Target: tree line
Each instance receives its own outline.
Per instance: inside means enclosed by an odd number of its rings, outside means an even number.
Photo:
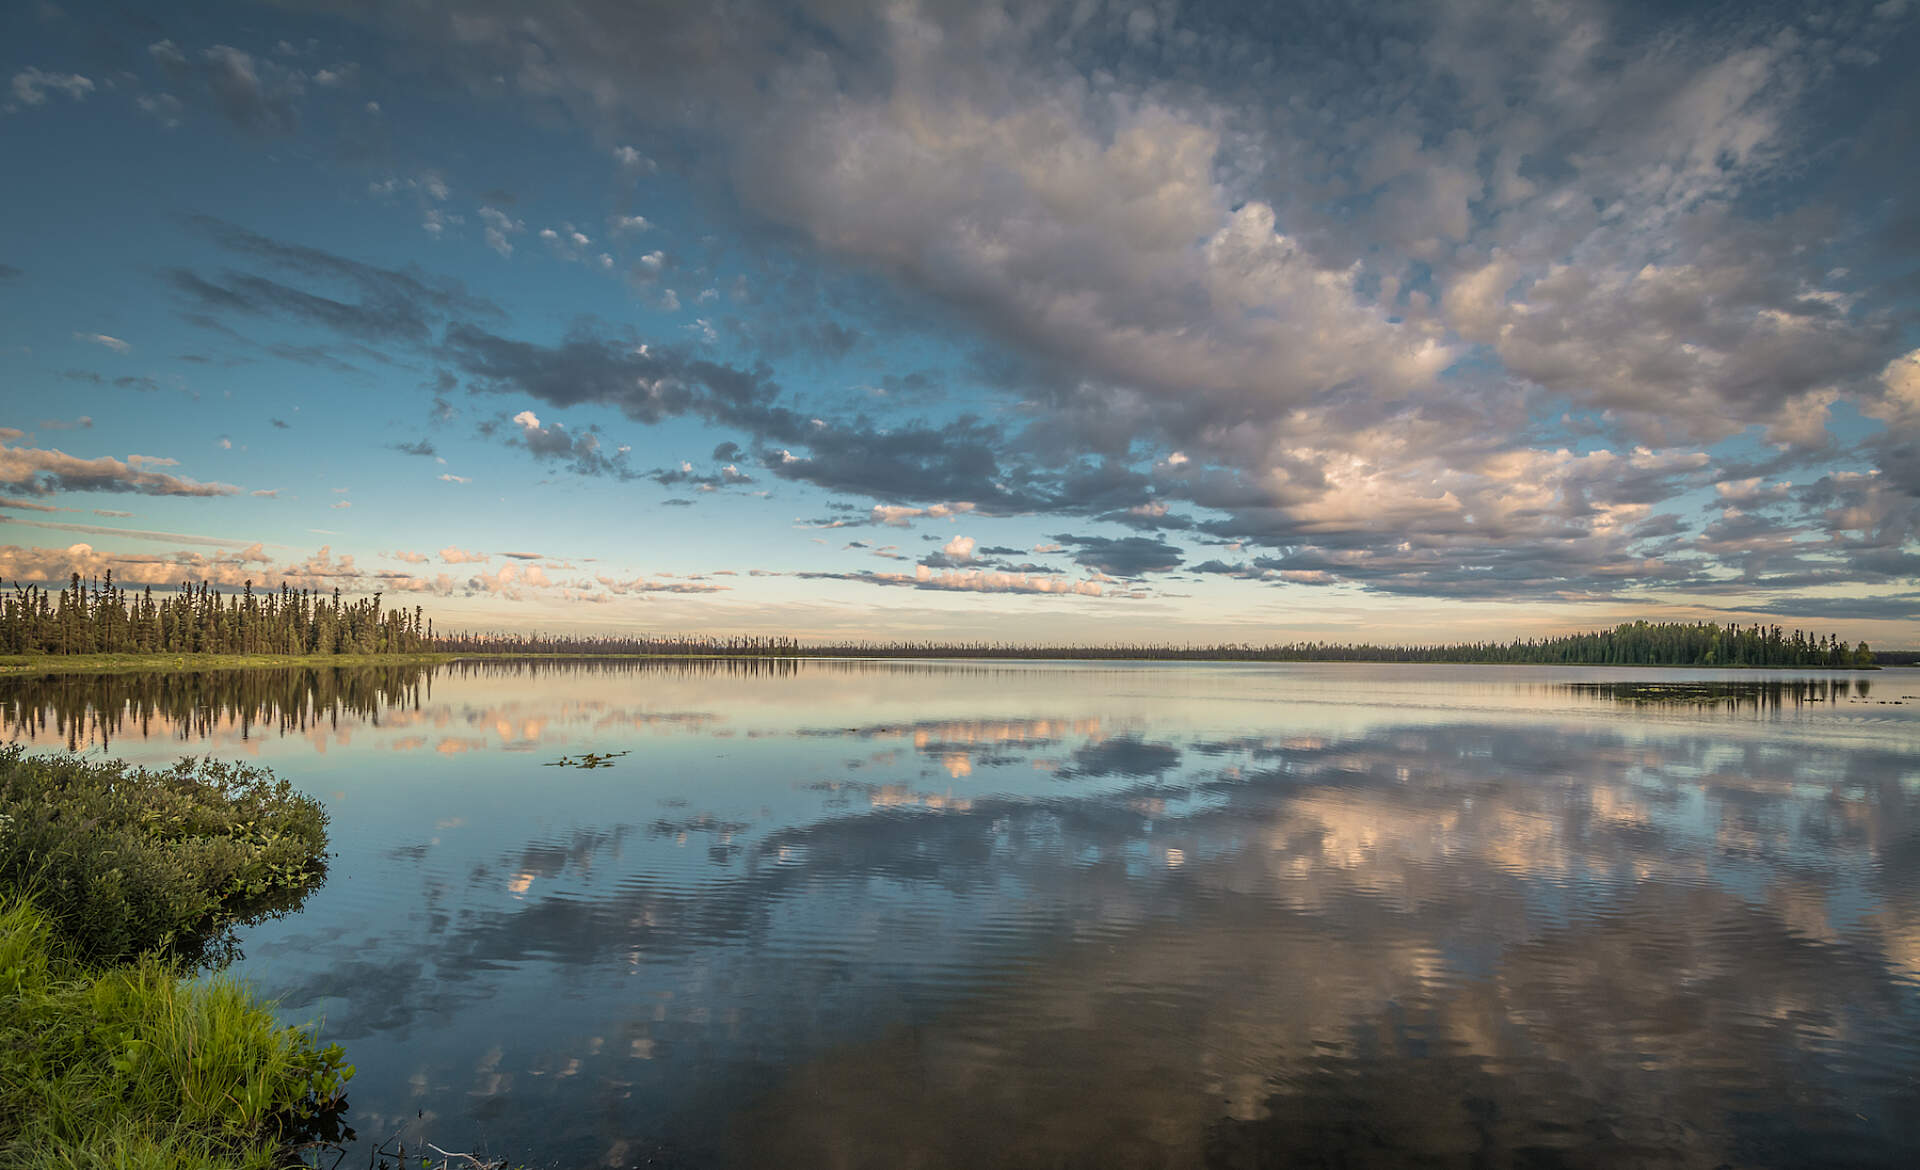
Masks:
[[[1864,640],[1850,647],[1838,634],[1821,635],[1779,626],[1635,621],[1609,629],[1547,638],[1397,646],[1319,642],[1276,644],[1041,646],[991,642],[863,641],[806,644],[787,636],[558,636],[518,633],[457,633],[434,638],[433,649],[454,654],[504,654],[553,657],[606,656],[1051,659],[1146,659],[1150,660],[1710,666],[1748,666],[1844,668],[1874,666],[1874,655]]]
[[[280,590],[256,593],[250,580],[241,592],[221,594],[205,584],[183,585],[173,594],[156,599],[151,585],[136,593],[116,585],[109,570],[101,579],[84,581],[77,573],[57,595],[37,585],[16,584],[11,592],[0,596],[0,654],[217,654],[312,655],[422,652],[430,649],[434,632],[420,609],[383,611],[380,593],[348,603],[336,588],[330,596],[281,584]]]
[[[1609,629],[1545,638],[1397,646],[1319,642],[1275,644],[1040,646],[993,642],[853,641],[808,644],[788,635],[559,636],[524,633],[437,633],[420,608],[383,610],[380,593],[352,602],[283,584],[277,591],[220,593],[205,584],[188,586],[157,600],[151,585],[136,593],[115,585],[110,574],[85,582],[77,573],[58,595],[36,585],[18,585],[0,599],[0,654],[214,654],[311,655],[437,652],[459,655],[688,657],[695,658],[905,658],[1478,663],[1849,668],[1875,665],[1868,644],[1774,625],[1630,622]]]

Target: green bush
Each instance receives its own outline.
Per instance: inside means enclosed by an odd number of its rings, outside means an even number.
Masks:
[[[288,909],[325,879],[325,810],[261,768],[205,760],[184,760],[169,770],[134,769],[122,762],[91,762],[74,755],[30,756],[13,744],[0,749],[0,889],[28,892],[78,957],[92,962],[124,962],[152,950],[195,961],[224,939],[231,925]]]
[[[315,1120],[342,1109],[344,1081],[353,1074],[337,1046],[320,1047],[306,1029],[283,1028],[244,988],[228,980],[185,981],[165,961],[149,956],[129,965],[101,970],[78,961],[49,916],[22,898],[0,896],[0,1170],[99,1167],[162,1170],[245,1167],[264,1169],[289,1164],[292,1145]]]

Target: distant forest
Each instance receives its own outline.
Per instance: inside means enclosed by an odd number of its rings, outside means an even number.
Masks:
[[[440,652],[454,655],[1047,659],[1147,659],[1156,660],[1818,667],[1844,668],[1876,665],[1866,642],[1849,647],[1841,637],[1760,625],[1631,622],[1605,630],[1542,639],[1401,646],[1307,642],[1280,644],[1037,646],[980,642],[951,643],[883,641],[810,644],[780,636],[561,637],[510,633],[460,633],[437,636],[419,607],[383,611],[380,594],[353,602],[284,586],[273,592],[219,593],[202,584],[156,599],[151,586],[137,593],[114,585],[110,574],[96,582],[77,577],[57,594],[25,584],[0,597],[0,654],[231,654],[308,655]]]
[[[100,581],[84,581],[77,575],[57,595],[35,585],[19,585],[0,597],[0,654],[225,654],[308,655],[425,652],[431,649],[431,626],[419,609],[382,611],[381,595],[345,603],[336,589],[331,596],[283,587],[276,592],[254,593],[250,581],[241,593],[219,594],[206,585],[182,585],[179,591],[157,600],[150,586],[137,593],[115,585],[110,572]]]
[[[1607,630],[1543,639],[1403,646],[1301,642],[1274,645],[1224,644],[1208,646],[1134,645],[1090,646],[1037,646],[986,642],[960,643],[886,641],[812,644],[781,637],[556,637],[520,634],[455,634],[435,638],[433,648],[451,653],[560,656],[623,655],[1032,659],[1148,659],[1152,660],[1734,666],[1866,667],[1876,663],[1866,642],[1850,647],[1837,635],[1821,635],[1778,627],[1704,623],[1649,623],[1640,620]]]

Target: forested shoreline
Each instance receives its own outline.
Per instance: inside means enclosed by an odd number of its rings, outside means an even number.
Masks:
[[[1602,630],[1543,639],[1399,646],[1316,642],[1273,644],[1046,646],[983,642],[955,643],[884,641],[810,644],[782,637],[556,637],[510,633],[447,635],[434,640],[434,649],[455,655],[588,656],[832,657],[1220,661],[1800,667],[1839,669],[1875,666],[1873,653],[1863,640],[1851,647],[1837,634],[1822,635],[1775,626],[1698,623],[1652,623],[1640,621]]]
[[[380,594],[354,601],[289,587],[255,593],[251,581],[238,593],[220,593],[201,583],[157,599],[150,585],[137,593],[115,585],[110,574],[95,582],[75,577],[57,595],[36,585],[17,585],[0,599],[0,655],[230,655],[307,656],[441,653],[459,655],[740,657],[832,657],[1444,663],[1858,668],[1876,665],[1868,644],[1776,625],[1636,622],[1558,637],[1414,645],[1314,643],[1200,645],[1138,644],[1041,646],[991,642],[861,641],[810,643],[784,636],[555,636],[521,633],[455,633],[438,636],[421,608],[383,610]]]
[[[412,612],[382,609],[381,594],[346,603],[337,588],[330,596],[283,585],[276,591],[255,592],[249,581],[241,592],[222,594],[205,585],[182,584],[178,591],[156,599],[151,585],[136,593],[116,585],[110,571],[98,581],[84,581],[77,573],[57,595],[36,585],[18,584],[0,599],[0,655],[163,654],[298,655],[421,653],[431,651],[432,627],[418,606]]]

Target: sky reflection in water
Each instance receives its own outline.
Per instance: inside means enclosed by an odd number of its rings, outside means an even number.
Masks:
[[[545,1164],[721,1163],[840,1166],[1430,1164],[1903,1165],[1920,1128],[1920,674],[1840,677],[1538,668],[823,664],[460,665],[434,670],[6,680],[0,696],[8,736],[155,762],[206,751],[265,763],[330,803],[337,854],[329,883],[298,915],[251,930],[238,971],[351,1048],[353,1121],[367,1137],[407,1127],[441,1144]],[[596,771],[542,766],[567,754],[632,750]]]

